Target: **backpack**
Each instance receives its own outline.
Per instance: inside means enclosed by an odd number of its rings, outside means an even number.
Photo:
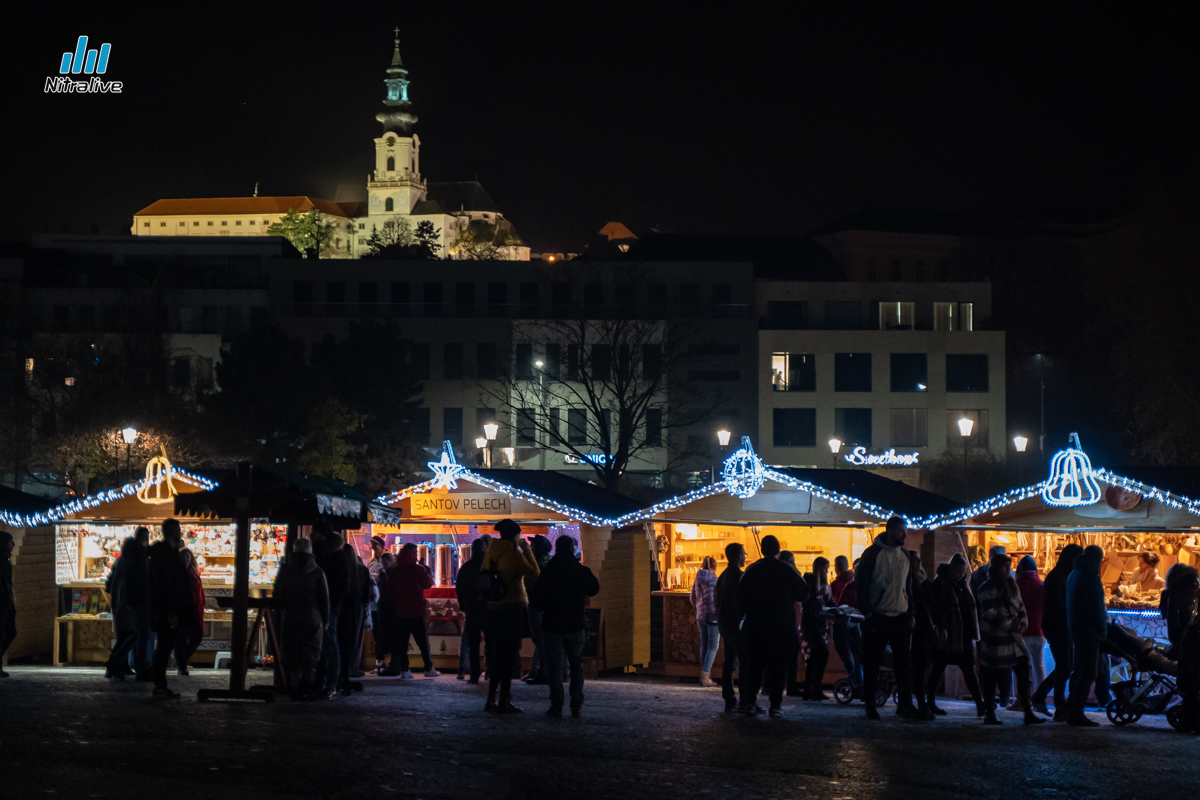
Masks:
[[[493,560],[486,571],[481,569],[477,580],[478,591],[480,602],[485,607],[487,603],[502,601],[506,593],[506,587],[498,570],[498,562]]]

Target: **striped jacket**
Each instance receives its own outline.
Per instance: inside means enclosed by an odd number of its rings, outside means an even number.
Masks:
[[[1007,575],[1001,582],[990,578],[980,587],[978,595],[981,622],[980,629],[980,664],[987,667],[1002,668],[1013,666],[1026,652],[1021,638],[1027,626],[1027,614],[1014,580]]]

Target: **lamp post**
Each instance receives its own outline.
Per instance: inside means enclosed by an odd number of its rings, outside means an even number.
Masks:
[[[539,404],[543,410],[546,404],[544,390],[544,362],[541,360],[535,360],[534,365],[536,369],[538,382],[538,398]],[[544,472],[546,468],[546,447],[539,447],[539,469]],[[535,441],[536,443],[537,432],[535,427],[534,431]]]
[[[127,477],[131,478],[132,474],[131,465],[131,447],[137,437],[138,433],[136,429],[131,426],[125,428],[121,431],[121,435],[126,447],[127,465]]]
[[[486,437],[477,437],[475,440],[475,444],[478,449],[480,449],[484,459],[484,465],[486,468],[490,468],[490,460],[488,456],[487,445],[488,447],[488,441]]]
[[[835,470],[838,466],[837,457],[843,444],[841,440],[835,437],[829,440],[828,444],[831,450],[833,467]]]
[[[1013,438],[1013,444],[1018,454],[1017,458],[1019,471],[1019,484],[1023,485],[1023,454],[1026,450],[1029,440],[1025,437],[1019,435]]]
[[[732,435],[730,431],[726,429],[720,429],[716,433],[721,450],[721,462],[724,462],[726,455],[726,449],[728,446]],[[715,467],[710,464],[710,482],[715,484]]]
[[[485,462],[488,469],[492,468],[492,458],[493,442],[497,439],[499,425],[493,421],[483,425],[487,448]]]
[[[968,418],[964,417],[957,421],[957,423],[964,445],[964,479],[968,461],[968,440],[971,435],[974,425],[974,421]]]

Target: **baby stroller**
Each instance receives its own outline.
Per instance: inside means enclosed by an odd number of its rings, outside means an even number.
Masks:
[[[863,649],[860,628],[856,623],[864,621],[862,615],[848,606],[838,606],[826,609],[824,613],[833,620],[833,625],[841,628],[845,634],[855,661],[861,664],[863,659]],[[892,655],[889,647],[883,655],[876,692],[876,707],[883,707],[895,689]],[[846,705],[856,700],[864,699],[862,685],[857,686],[848,678],[842,678],[835,682],[833,689],[833,697],[839,704]]]
[[[1102,649],[1108,654],[1129,661],[1131,678],[1112,684],[1110,688],[1114,696],[1105,709],[1108,719],[1115,725],[1122,726],[1136,722],[1145,714],[1165,714],[1170,725],[1175,729],[1181,725],[1181,702],[1174,702],[1180,696],[1174,679],[1178,674],[1178,665],[1169,652],[1160,648],[1155,640],[1142,638],[1129,628],[1115,623],[1109,623],[1106,641]]]

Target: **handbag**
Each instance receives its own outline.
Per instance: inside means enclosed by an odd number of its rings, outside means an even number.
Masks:
[[[485,605],[490,602],[498,602],[503,600],[506,594],[506,587],[498,570],[498,561],[492,561],[488,569],[480,572],[478,580],[479,595],[481,603]]]

